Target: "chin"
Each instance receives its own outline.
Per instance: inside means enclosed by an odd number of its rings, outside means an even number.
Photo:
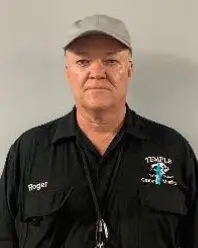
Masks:
[[[86,103],[85,106],[85,107],[90,109],[91,110],[104,110],[113,106],[114,105],[106,102],[88,102],[90,103]]]

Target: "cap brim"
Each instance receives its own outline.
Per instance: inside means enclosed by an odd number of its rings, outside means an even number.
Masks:
[[[76,36],[71,38],[63,48],[65,50],[67,49],[69,45],[79,38],[82,37],[87,36],[93,34],[104,34],[109,36],[115,39],[126,46],[127,47],[131,50],[132,50],[131,46],[124,40],[119,37],[118,37],[115,35],[107,31],[101,30],[89,30],[87,31],[81,32],[80,34]]]

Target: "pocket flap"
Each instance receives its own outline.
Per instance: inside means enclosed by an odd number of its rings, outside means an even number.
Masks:
[[[187,209],[185,199],[185,195],[183,191],[179,188],[176,186],[171,186],[163,185],[159,186],[157,185],[153,185],[146,189],[142,190],[141,189],[140,197],[143,205],[145,205],[157,211],[163,211],[176,214],[180,214],[184,215],[187,213]]]
[[[44,216],[49,215],[59,210],[64,204],[68,198],[71,194],[74,188],[70,187],[67,191],[66,193],[64,189],[53,190],[46,192],[32,192],[26,195],[24,204],[23,213],[23,219],[26,220],[33,217],[40,216]]]

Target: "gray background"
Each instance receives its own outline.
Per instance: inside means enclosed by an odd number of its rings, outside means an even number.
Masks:
[[[64,82],[63,65],[63,53],[62,48],[68,27],[75,20],[94,13],[108,14],[123,19],[128,27],[133,41],[134,53],[135,75],[130,86],[128,97],[128,102],[131,107],[140,114],[176,129],[189,140],[196,154],[198,155],[198,57],[198,34],[197,30],[198,18],[197,14],[198,0],[135,0],[124,0],[120,1],[104,0],[77,1],[57,0],[0,0],[0,126],[0,174],[3,168],[7,152],[12,142],[27,129],[49,121],[63,115],[71,109],[74,103],[67,83]]]

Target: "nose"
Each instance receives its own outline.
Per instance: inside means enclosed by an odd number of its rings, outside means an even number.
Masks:
[[[90,77],[93,78],[98,78],[96,79],[102,78],[106,78],[105,66],[104,65],[102,61],[98,59],[98,60],[93,61],[90,68]]]

